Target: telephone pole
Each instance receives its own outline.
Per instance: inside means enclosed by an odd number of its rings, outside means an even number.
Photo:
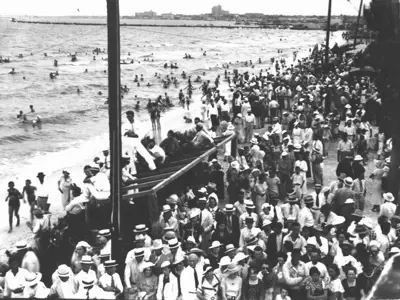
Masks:
[[[358,33],[360,20],[361,16],[361,13],[363,5],[363,0],[361,0],[360,3],[360,5],[358,14],[357,23],[355,31],[354,42],[354,49],[356,46],[357,37]]]
[[[332,4],[332,0],[329,0],[328,13],[326,38],[325,58],[325,68],[326,72],[328,70],[329,60],[329,44],[330,38],[331,20],[331,14]]]

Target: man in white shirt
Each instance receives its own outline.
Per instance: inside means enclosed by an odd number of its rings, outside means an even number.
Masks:
[[[4,280],[4,292],[3,296],[6,298],[23,298],[23,290],[25,283],[25,277],[30,273],[25,269],[19,268],[19,258],[16,256],[12,256],[9,261],[10,270],[6,274]]]
[[[69,299],[73,298],[74,294],[76,293],[73,274],[71,269],[68,266],[64,265],[60,265],[53,276],[53,284],[51,287],[49,295],[55,295],[60,299]]]
[[[198,265],[198,258],[196,254],[189,254],[188,261],[189,265],[182,271],[181,276],[181,284],[182,300],[197,300],[197,289],[202,279],[202,273],[203,273],[201,269]]]
[[[239,245],[240,247],[244,247],[246,244],[246,240],[250,237],[255,237],[261,232],[259,228],[254,227],[254,219],[250,216],[248,215],[245,219],[246,227],[242,228],[240,232]]]
[[[119,275],[116,271],[117,264],[115,260],[109,260],[104,262],[104,266],[106,271],[106,273],[101,276],[99,280],[99,284],[102,289],[108,294],[110,298],[108,299],[112,299],[123,292],[123,286]]]
[[[97,275],[95,271],[90,268],[93,266],[93,262],[92,257],[88,255],[83,255],[81,261],[80,261],[82,268],[82,270],[77,274],[76,274],[74,279],[75,283],[76,289],[78,293],[82,293],[84,291],[85,285],[83,284],[83,280],[89,278],[93,280],[94,284],[97,284]]]
[[[107,200],[110,195],[110,184],[108,179],[105,173],[100,172],[93,176],[92,169],[89,165],[84,167],[84,171],[87,177],[85,178],[84,183],[85,182],[83,195],[88,202],[92,199],[103,200]]]
[[[289,241],[293,243],[293,248],[296,249],[300,249],[302,255],[303,255],[307,252],[306,251],[305,247],[307,243],[304,237],[300,235],[300,224],[296,222],[292,224],[290,233],[284,237],[283,242],[284,243],[287,241]]]
[[[134,112],[130,110],[126,112],[127,121],[122,125],[121,129],[121,133],[123,136],[128,135],[134,137],[139,137],[139,129],[134,121]]]
[[[300,210],[298,220],[302,230],[304,228],[302,227],[307,227],[312,231],[314,224],[314,218],[311,209],[313,207],[314,203],[312,196],[308,195],[304,200],[305,206]]]
[[[319,270],[321,279],[323,280],[328,279],[328,273],[327,268],[324,264],[319,261],[321,257],[320,256],[320,252],[318,249],[314,249],[311,253],[311,260],[305,264],[308,270],[308,273],[311,268],[311,267],[315,267]]]
[[[310,195],[313,199],[313,206],[311,209],[315,222],[315,224],[317,224],[319,220],[319,217],[321,213],[321,208],[325,203],[326,205],[326,199],[324,193],[321,193],[321,188],[322,188],[321,184],[315,184],[315,191],[311,193],[310,194]]]
[[[397,206],[394,204],[393,203],[394,199],[395,199],[392,193],[384,193],[383,196],[385,203],[381,205],[380,210],[379,216],[385,216],[389,219],[391,219],[395,213],[396,211]]]

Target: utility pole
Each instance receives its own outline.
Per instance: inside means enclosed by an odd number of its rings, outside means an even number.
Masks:
[[[122,152],[121,137],[121,109],[120,86],[120,27],[119,0],[107,0],[107,23],[108,45],[108,97],[110,145],[110,156],[111,160],[110,173],[112,215],[112,248],[111,253],[112,259],[116,260],[120,268],[123,266],[122,241],[120,237],[120,209],[122,194],[122,181],[121,156]]]
[[[355,31],[354,42],[354,49],[356,46],[357,37],[358,33],[360,20],[361,16],[361,13],[363,5],[363,0],[361,0],[360,3],[360,5],[358,14],[357,23]]]
[[[329,60],[329,44],[330,38],[331,20],[331,14],[332,4],[332,0],[329,0],[328,12],[327,27],[326,39],[325,58],[325,68],[326,72],[328,70]]]

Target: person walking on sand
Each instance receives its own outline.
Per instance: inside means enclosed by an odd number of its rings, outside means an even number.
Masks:
[[[61,194],[61,198],[62,204],[64,209],[72,199],[71,186],[72,188],[73,181],[71,177],[70,176],[70,172],[66,169],[65,168],[62,172],[63,174],[59,180],[58,181],[57,185],[59,190]]]
[[[19,212],[20,204],[20,199],[22,199],[23,198],[21,193],[16,189],[15,190],[15,185],[13,181],[10,181],[8,184],[9,189],[8,190],[8,194],[5,200],[6,203],[8,200],[9,208],[9,227],[10,225],[9,233],[13,232],[12,231],[13,225],[12,227],[13,221],[13,215],[15,212],[15,216],[17,220],[17,222],[16,226],[18,227],[20,224],[20,218],[18,212]]]
[[[30,206],[31,222],[33,222],[33,211],[36,205],[36,197],[35,192],[37,189],[36,187],[31,185],[31,180],[27,179],[26,182],[26,184],[23,189],[22,194],[23,199],[25,199],[24,196],[26,192],[28,202]]]
[[[48,189],[45,183],[44,182],[45,175],[43,172],[39,172],[37,176],[39,183],[37,187],[37,193],[36,191],[37,201],[37,206],[42,209],[46,211],[47,211],[48,208],[47,205],[49,194]]]

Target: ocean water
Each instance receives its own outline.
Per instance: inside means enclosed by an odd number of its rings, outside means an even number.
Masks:
[[[106,26],[70,26],[25,24],[11,23],[3,17],[0,21],[0,56],[10,58],[12,62],[0,65],[0,182],[25,178],[26,174],[42,171],[49,173],[65,167],[74,166],[92,157],[96,153],[108,147],[108,113],[105,103],[107,96],[107,53],[100,53],[94,61],[92,51],[97,47],[103,49],[107,49],[107,35]],[[323,42],[326,33],[322,31],[307,31],[256,29],[181,28],[121,27],[121,59],[135,59],[135,64],[121,64],[121,83],[131,89],[123,98],[123,111],[134,108],[136,94],[141,100],[142,108],[147,102],[146,98],[154,99],[167,92],[172,102],[177,103],[179,89],[186,87],[186,82],[179,76],[183,70],[194,78],[198,75],[213,82],[217,75],[223,73],[222,64],[232,62],[231,69],[245,70],[238,61],[251,60],[255,63],[260,57],[264,63],[256,66],[256,71],[270,67],[270,57],[286,57],[288,61],[292,61],[292,51],[299,51],[305,54],[318,42]],[[176,62],[180,68],[172,72],[181,81],[177,89],[173,86],[165,90],[159,80],[153,75],[157,72],[167,76],[172,70],[162,68],[165,62]],[[19,123],[16,117],[19,111],[29,113],[29,105],[33,105],[37,112],[27,115],[30,120],[40,115],[43,121],[42,128],[33,128],[31,123],[25,124]],[[169,116],[166,126],[173,130],[182,120],[173,120],[174,112],[181,108],[177,106],[164,114]],[[143,109],[137,115],[136,119],[142,124],[150,118],[147,111]],[[142,75],[145,79],[140,88],[133,81],[135,75]],[[57,71],[61,74],[54,80],[50,80],[49,73]],[[69,54],[77,52],[77,61],[72,63]],[[190,60],[182,59],[185,53],[191,54],[195,59]],[[194,101],[199,101],[200,89],[194,93]],[[11,68],[15,68],[16,75],[7,74]],[[341,32],[335,32],[335,39],[339,41]],[[142,126],[144,134],[150,130],[147,126]],[[154,62],[142,61],[146,57],[152,58]],[[53,66],[54,59],[58,59],[58,67]],[[153,85],[149,88],[143,85],[149,82]],[[277,54],[278,49],[282,49],[284,54]],[[23,54],[24,58],[18,58],[18,54]],[[208,53],[204,57],[202,49]],[[79,87],[81,94],[75,93]]]

